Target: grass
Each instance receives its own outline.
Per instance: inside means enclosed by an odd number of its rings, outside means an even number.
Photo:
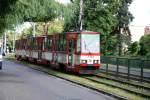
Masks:
[[[15,58],[14,54],[8,54],[5,56],[3,56],[4,59],[11,60],[15,60]]]

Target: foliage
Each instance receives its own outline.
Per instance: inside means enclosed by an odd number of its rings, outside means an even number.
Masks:
[[[148,34],[149,35],[145,35],[141,37],[139,45],[140,45],[139,55],[140,54],[141,55],[145,55],[150,56],[150,35]]]
[[[35,36],[38,36],[45,35],[47,31],[47,27],[48,29],[48,35],[56,33],[61,33],[63,30],[63,21],[61,20],[57,20],[53,21],[50,21],[46,23],[44,22],[36,22],[35,25]],[[28,28],[25,28],[19,36],[19,38],[25,38],[31,36],[33,36],[33,26],[31,22],[31,24],[32,26]]]
[[[139,44],[136,40],[136,42],[131,43],[128,48],[129,53],[133,55],[137,55],[137,54],[139,50]]]
[[[0,31],[1,33],[6,29],[14,27],[15,25],[21,23],[25,21],[40,22],[42,21],[43,22],[51,21],[52,20],[58,16],[59,12],[58,7],[59,9],[60,4],[59,4],[53,0],[6,0],[6,2],[3,0],[0,2],[1,5],[0,8],[2,12],[0,14]],[[4,11],[2,10],[3,8],[4,10]],[[6,10],[5,8],[6,5]]]
[[[6,38],[7,44],[6,42],[7,49],[10,53],[13,48],[13,41],[15,32],[13,31],[7,31],[6,34]]]
[[[32,36],[33,35],[32,31],[33,33],[33,28],[31,27],[27,28],[26,28],[21,32],[23,33],[19,34],[19,38],[25,38],[29,36]]]
[[[88,0],[83,3],[85,3],[84,12],[84,28],[88,30],[101,32],[103,34],[107,34],[111,32],[113,27],[116,26],[117,22],[117,20],[115,16],[114,15],[117,11],[118,10],[118,6],[120,6],[120,2],[117,0],[111,1],[113,0],[109,1],[103,0],[98,0],[90,1],[92,0]]]
[[[65,7],[64,8],[64,16],[63,14],[64,18],[64,23],[65,21],[64,26],[64,31],[77,30],[79,26],[78,25],[79,8],[79,1],[81,0],[75,0],[70,4],[69,4]]]
[[[118,20],[118,24],[116,25],[115,30],[118,30],[117,33],[113,33],[118,35],[117,41],[118,39],[118,54],[121,55],[122,55],[122,48],[123,48],[122,44],[126,42],[124,41],[130,41],[131,43],[131,36],[130,31],[128,26],[131,21],[133,20],[133,16],[132,15],[129,11],[128,9],[130,4],[132,3],[132,0],[121,0],[121,6],[119,6],[119,9],[117,13],[116,14]],[[123,41],[124,39],[121,38],[123,37],[127,40]],[[123,30],[122,32],[120,31]]]
[[[42,22],[40,22],[36,23],[36,35],[45,35],[48,30],[48,35],[56,33],[59,33],[63,31],[63,21],[61,20],[53,20],[55,21],[50,21],[46,23]]]
[[[48,30],[48,34],[61,33],[63,31],[63,27],[64,23],[62,20],[58,20],[51,22],[51,24],[49,26]]]
[[[5,17],[5,14],[9,13],[11,8],[10,4],[11,5],[14,5],[17,0],[1,0],[0,3],[0,15],[1,17]]]

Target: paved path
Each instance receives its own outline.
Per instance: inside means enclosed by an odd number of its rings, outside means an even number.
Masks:
[[[69,82],[52,76],[46,74],[29,68],[23,65],[8,61],[4,61],[3,64],[3,70],[0,70],[0,100],[114,100],[114,98],[109,97],[105,95],[86,88]]]

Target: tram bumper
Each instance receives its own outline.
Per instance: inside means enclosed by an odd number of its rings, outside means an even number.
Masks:
[[[79,74],[92,74],[96,73],[96,70],[85,70],[81,69],[80,71],[79,69]]]
[[[100,66],[100,64],[80,64],[79,73],[80,74],[93,74],[97,73],[98,70]]]

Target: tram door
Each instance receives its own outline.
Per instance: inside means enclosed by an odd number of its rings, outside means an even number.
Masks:
[[[74,61],[75,57],[74,55],[75,53],[76,48],[75,50],[76,47],[76,39],[74,38],[72,38],[68,40],[68,64],[70,67],[74,67],[74,63],[75,59]]]

